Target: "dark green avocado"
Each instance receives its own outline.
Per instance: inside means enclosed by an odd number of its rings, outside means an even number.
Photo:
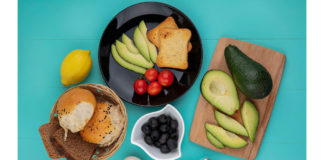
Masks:
[[[263,98],[267,96],[271,92],[273,84],[272,79],[268,71],[260,64],[247,56],[234,45],[230,45],[225,48],[225,57],[227,65],[232,75],[234,81],[236,85],[240,90],[243,94],[250,98],[257,99]]]

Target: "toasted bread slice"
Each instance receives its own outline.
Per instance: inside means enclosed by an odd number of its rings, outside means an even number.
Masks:
[[[51,139],[51,135],[57,131],[57,130],[61,128],[59,124],[57,123],[46,123],[39,128],[39,132],[40,134],[44,145],[49,157],[53,159],[55,159],[64,158],[65,156],[59,152],[57,150],[53,144],[52,143]]]
[[[153,29],[148,32],[148,38],[155,46],[159,48],[160,46],[160,41],[159,37],[160,37],[159,33],[160,29],[168,28],[169,29],[178,29],[178,27],[173,17],[167,17],[166,19]],[[191,51],[192,47],[192,45],[189,41],[188,47],[188,51]]]
[[[159,67],[166,67],[171,68],[182,69],[184,70],[188,68],[188,44],[191,37],[191,31],[188,29],[161,29],[159,33],[160,35],[160,47],[159,52],[156,63]]]

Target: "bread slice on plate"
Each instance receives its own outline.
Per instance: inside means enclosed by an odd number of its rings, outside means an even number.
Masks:
[[[47,123],[45,124],[44,124],[39,128],[39,132],[46,150],[50,158],[55,159],[64,158],[64,154],[62,154],[59,152],[57,150],[53,145],[51,141],[51,135],[57,131],[60,127],[58,123]]]
[[[167,17],[166,19],[153,29],[148,32],[148,38],[155,46],[159,48],[160,46],[160,37],[159,33],[160,29],[178,29],[178,27],[173,17]],[[188,51],[191,51],[192,47],[192,45],[189,41],[188,47]]]
[[[184,70],[188,68],[188,44],[191,37],[191,31],[188,29],[182,28],[184,29],[161,29],[159,35],[160,33],[160,44],[159,53],[157,58],[156,63],[159,67],[163,67],[180,69]]]
[[[69,130],[67,138],[64,142],[64,136],[65,132],[63,128],[62,128],[58,130],[52,135],[52,138],[55,146],[60,153],[64,153],[66,158],[68,159],[79,160],[88,160],[91,158],[97,147],[97,145],[92,143],[89,143],[83,140],[79,134],[80,133],[71,133]]]

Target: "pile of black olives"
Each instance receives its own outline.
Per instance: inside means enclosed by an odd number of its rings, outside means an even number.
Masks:
[[[159,148],[162,153],[168,153],[177,148],[178,146],[178,121],[164,114],[163,114],[156,117],[151,117],[148,121],[148,122],[144,124],[141,128],[141,129],[144,134],[144,138],[145,142],[149,145],[153,145],[158,148]]]

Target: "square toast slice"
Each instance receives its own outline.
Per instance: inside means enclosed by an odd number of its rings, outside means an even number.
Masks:
[[[160,29],[168,28],[169,29],[178,29],[178,27],[173,17],[167,17],[166,19],[153,29],[148,32],[148,38],[155,46],[159,48],[160,46],[160,40],[159,36],[160,37],[159,33]],[[191,51],[192,47],[192,45],[189,41],[188,47],[188,51]]]
[[[54,140],[54,144],[60,153],[64,153],[67,159],[78,160],[88,160],[91,158],[97,147],[97,144],[90,143],[83,140],[79,133],[74,133],[68,132],[67,138],[64,142],[64,133],[65,133],[63,128],[62,128],[58,130],[52,135],[52,139]]]
[[[156,63],[159,67],[163,67],[180,69],[184,70],[188,68],[188,44],[191,37],[191,31],[188,29],[182,28],[184,29],[161,29],[160,32],[160,44],[159,53],[157,57]]]
[[[49,157],[53,159],[55,159],[64,158],[65,156],[59,152],[57,150],[53,144],[51,140],[51,135],[57,131],[57,130],[61,128],[59,124],[57,123],[45,123],[47,124],[43,124],[39,129],[39,132],[42,139],[44,145]]]

